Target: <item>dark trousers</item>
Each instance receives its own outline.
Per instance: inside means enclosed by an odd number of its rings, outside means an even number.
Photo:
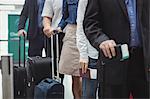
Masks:
[[[42,35],[38,34],[41,35],[37,37],[37,38],[29,40],[29,45],[28,52],[28,56],[31,57],[38,56],[42,56],[42,51],[44,47],[44,36],[41,34]]]
[[[138,48],[136,49],[130,49],[130,57],[131,57],[129,61],[128,72],[128,79],[127,83],[128,89],[128,95],[130,92],[133,96],[133,98],[148,99],[149,89],[148,81],[146,81],[146,77],[144,65],[144,60],[142,48]]]
[[[130,57],[128,61],[127,77],[127,81],[123,84],[118,85],[104,84],[104,99],[124,99],[122,98],[128,99],[130,95],[130,93],[132,94],[134,99],[149,99],[148,97],[149,93],[149,89],[148,82],[147,83],[145,74],[144,65],[144,61],[142,48],[133,48],[135,49],[130,48],[129,51],[130,49]]]

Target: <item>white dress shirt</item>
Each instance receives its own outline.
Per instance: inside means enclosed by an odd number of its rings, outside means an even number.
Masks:
[[[57,28],[60,21],[62,17],[62,8],[63,0],[45,0],[44,9],[43,7],[42,17],[44,17],[44,16],[52,18],[52,22],[51,20],[52,24],[51,22],[51,27],[55,29],[56,28]]]
[[[85,35],[83,28],[83,24],[84,16],[86,8],[88,1],[89,0],[79,0],[77,15],[77,29],[76,33],[77,39],[77,46],[79,50],[80,56],[80,61],[88,63],[88,57],[95,59],[98,59],[98,52],[89,42]]]

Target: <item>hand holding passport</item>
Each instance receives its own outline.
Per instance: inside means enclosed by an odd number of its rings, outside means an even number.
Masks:
[[[100,52],[100,54],[102,58],[107,60],[111,59],[118,60],[122,61],[129,58],[129,56],[128,45],[126,44],[121,44],[123,45],[119,44],[113,47],[115,48],[113,50],[115,51],[111,51],[111,47],[109,53],[107,50],[105,51],[102,49]],[[108,55],[109,54],[111,55]]]
[[[114,47],[115,49],[115,57],[114,55],[111,59],[107,57],[106,57],[102,51],[100,51],[101,59],[102,59],[104,63],[111,63],[113,61],[117,61],[115,62],[119,61],[117,62],[122,61],[129,58],[129,53],[127,44],[121,44],[123,45],[119,44]],[[88,68],[86,73],[82,73],[82,69],[80,67],[80,76],[83,77],[91,79],[97,79],[97,69],[94,69]]]
[[[97,79],[97,69],[94,69],[88,68],[86,73],[82,73],[82,69],[80,67],[80,76],[83,77],[91,79]]]
[[[106,56],[105,57],[110,59],[115,57],[119,57],[121,54],[122,58],[123,59],[127,59],[129,57],[129,53],[127,44],[121,44],[123,45],[119,44],[117,45],[115,41],[113,40],[105,40],[107,41],[103,41],[99,46],[99,47],[101,51],[100,52],[104,53],[102,55]]]

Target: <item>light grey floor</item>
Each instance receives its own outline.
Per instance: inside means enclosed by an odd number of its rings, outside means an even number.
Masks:
[[[1,69],[0,72],[0,99],[2,99],[2,80]]]
[[[73,99],[72,90],[72,79],[70,75],[65,75],[63,85],[64,83],[65,93],[65,99]]]

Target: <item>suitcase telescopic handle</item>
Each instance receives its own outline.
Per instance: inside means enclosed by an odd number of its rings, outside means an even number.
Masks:
[[[54,35],[59,34],[59,31],[57,30],[53,30]]]
[[[57,73],[56,78],[59,79],[59,38],[58,37],[60,32],[57,30],[55,30],[53,31],[56,36],[56,63]]]
[[[23,31],[23,65],[25,68],[25,33]],[[19,36],[19,68],[21,65],[21,36]]]
[[[56,78],[58,81],[60,77],[59,76],[59,65],[58,67],[59,63],[58,65],[59,61],[59,41],[58,36],[59,32],[56,30],[53,31],[53,33],[54,31],[55,36],[53,34],[53,36],[51,36],[51,48],[52,62],[52,78],[55,79],[54,68],[54,36],[55,38],[56,35],[56,62],[57,73]]]

